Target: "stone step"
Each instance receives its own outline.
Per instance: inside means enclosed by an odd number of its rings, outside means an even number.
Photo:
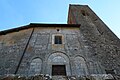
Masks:
[[[52,80],[68,80],[66,76],[52,76]]]

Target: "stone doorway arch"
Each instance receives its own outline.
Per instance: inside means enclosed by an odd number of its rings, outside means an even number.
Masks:
[[[64,53],[60,53],[60,52],[54,53],[49,56],[48,58],[47,68],[48,69],[47,72],[49,75],[52,75],[53,72],[52,70],[53,70],[52,68],[53,68],[53,66],[57,65],[56,66],[59,66],[60,67],[60,66],[65,66],[65,71],[67,76],[71,75],[71,71],[70,71],[69,58]],[[59,65],[61,65],[59,66]],[[62,67],[61,68],[62,68]],[[59,72],[59,71],[58,72]]]

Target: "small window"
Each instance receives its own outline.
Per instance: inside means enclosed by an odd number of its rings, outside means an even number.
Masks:
[[[61,30],[57,29],[58,32]]]
[[[54,40],[54,44],[62,44],[62,36],[55,36]]]
[[[85,10],[81,10],[82,15],[85,16],[89,16],[89,15]]]

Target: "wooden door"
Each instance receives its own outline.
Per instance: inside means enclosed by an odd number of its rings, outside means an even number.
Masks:
[[[57,75],[66,76],[66,69],[65,65],[52,65],[52,75],[55,76]]]

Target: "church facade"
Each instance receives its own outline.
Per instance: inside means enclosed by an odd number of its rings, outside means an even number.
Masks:
[[[0,75],[9,74],[29,75],[42,74],[48,74],[52,76],[83,76],[95,74],[120,74],[120,40],[102,21],[87,5],[70,5],[69,9],[68,18],[68,24],[44,24],[32,23],[28,25],[8,30],[2,31],[0,33]]]

